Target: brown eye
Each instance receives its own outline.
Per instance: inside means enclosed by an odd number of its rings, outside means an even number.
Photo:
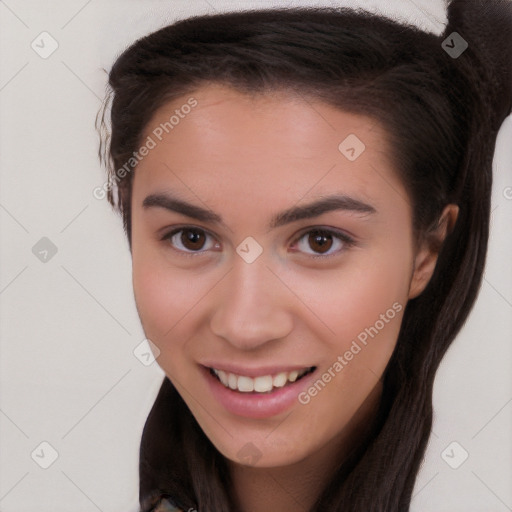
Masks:
[[[162,237],[163,241],[170,243],[175,250],[187,256],[196,256],[208,251],[208,250],[215,246],[212,240],[208,246],[208,239],[213,238],[202,229],[191,227],[181,227],[183,228],[176,229]]]
[[[203,246],[206,239],[204,233],[197,230],[191,229],[182,229],[181,232],[180,240],[185,248],[193,251],[200,250]]]
[[[351,237],[344,233],[327,229],[312,229],[302,234],[298,239],[297,245],[299,252],[305,253],[314,259],[317,258],[326,258],[340,254],[355,244],[355,242]]]
[[[310,246],[314,251],[322,254],[329,251],[333,244],[333,239],[332,235],[326,232],[318,231],[311,231],[308,238],[308,242]]]

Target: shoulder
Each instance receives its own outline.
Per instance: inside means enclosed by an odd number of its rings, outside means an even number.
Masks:
[[[164,498],[162,498],[156,505],[155,507],[151,509],[151,512],[184,512],[183,510],[178,508],[171,503],[168,499]]]

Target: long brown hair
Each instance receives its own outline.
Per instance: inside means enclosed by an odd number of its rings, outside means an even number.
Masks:
[[[392,140],[394,162],[410,195],[416,236],[426,236],[435,225],[445,204],[456,203],[460,209],[457,223],[441,249],[434,275],[422,294],[407,304],[396,347],[383,376],[383,394],[377,419],[366,439],[348,459],[341,462],[311,511],[408,511],[414,484],[431,430],[433,382],[439,363],[469,314],[481,284],[488,242],[493,156],[497,133],[512,104],[512,11],[508,0],[453,0],[448,7],[448,24],[440,37],[368,12],[343,8],[290,8],[226,13],[192,17],[167,26],[135,42],[116,60],[109,74],[109,93],[98,119],[101,135],[100,156],[109,174],[108,200],[121,213],[131,249],[131,191],[135,162],[120,180],[116,170],[124,167],[140,144],[144,128],[160,106],[205,84],[219,82],[251,94],[275,90],[292,90],[346,111],[368,115],[382,123]],[[227,463],[206,436],[169,379],[165,379],[144,427],[140,449],[140,511],[149,511],[163,496],[185,510],[191,508],[206,512],[227,512],[235,510],[229,491],[230,478]],[[449,51],[458,35],[469,45],[459,56]]]

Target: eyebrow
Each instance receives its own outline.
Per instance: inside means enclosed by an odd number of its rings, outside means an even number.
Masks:
[[[372,206],[352,197],[337,194],[324,197],[304,205],[300,206],[295,206],[278,213],[273,216],[269,224],[269,229],[273,229],[300,220],[314,218],[328,212],[338,210],[369,214],[377,213],[377,210]],[[144,209],[154,208],[161,208],[181,214],[205,223],[212,223],[226,226],[221,216],[209,209],[203,208],[166,193],[155,193],[147,196],[143,201],[142,205]]]

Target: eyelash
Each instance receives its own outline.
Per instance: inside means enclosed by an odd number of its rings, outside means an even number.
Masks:
[[[342,253],[347,249],[355,245],[355,240],[344,232],[320,227],[315,227],[302,232],[295,239],[293,243],[294,245],[307,235],[313,232],[316,232],[323,235],[331,235],[343,243],[343,247],[335,253],[326,255],[320,254],[315,255],[307,254],[308,257],[314,259],[324,259],[334,257]],[[161,241],[171,243],[173,236],[181,232],[188,230],[201,232],[209,236],[213,236],[204,229],[193,226],[182,226],[171,231],[161,237]],[[188,257],[196,257],[201,255],[206,252],[205,250],[195,251],[186,251],[181,249],[177,249],[171,245],[171,248],[179,253],[183,256]]]

